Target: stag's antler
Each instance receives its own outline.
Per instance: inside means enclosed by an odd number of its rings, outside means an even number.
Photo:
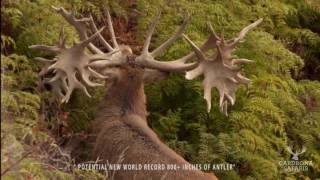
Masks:
[[[201,55],[199,56],[202,60],[198,67],[186,73],[186,79],[192,80],[202,74],[204,77],[203,83],[204,89],[204,98],[207,102],[207,111],[209,112],[211,109],[211,91],[212,87],[216,87],[218,90],[220,95],[220,99],[219,103],[221,112],[224,112],[227,116],[227,109],[228,103],[234,106],[235,100],[235,93],[237,89],[240,84],[247,84],[251,81],[240,74],[240,69],[237,65],[239,64],[252,62],[251,60],[243,59],[236,59],[232,58],[231,52],[240,41],[244,37],[247,32],[255,27],[263,21],[260,19],[246,27],[240,32],[238,37],[226,42],[223,37],[218,37],[210,24],[212,42],[216,42],[217,52],[215,59],[206,59],[204,54],[200,50]],[[190,40],[186,36],[185,37],[189,42]],[[211,48],[208,44],[207,47]]]
[[[109,11],[106,11],[107,17],[108,27],[113,45],[112,47],[103,37],[100,33],[104,28],[98,30],[93,20],[92,15],[88,18],[77,19],[63,8],[52,7],[56,12],[62,15],[67,22],[74,27],[79,34],[81,42],[72,46],[71,48],[66,48],[65,43],[66,36],[64,34],[63,30],[61,31],[58,46],[34,45],[29,47],[32,49],[47,51],[56,55],[55,60],[49,60],[38,57],[34,59],[38,60],[53,63],[53,64],[42,71],[42,76],[52,71],[55,75],[51,79],[45,78],[45,82],[50,84],[54,93],[62,97],[62,102],[68,102],[74,89],[80,89],[84,91],[87,96],[91,97],[86,88],[86,85],[91,87],[103,85],[91,81],[90,76],[101,79],[106,79],[107,77],[95,71],[94,69],[100,69],[107,66],[120,65],[126,62],[127,55],[132,53],[130,48],[127,46],[119,46],[116,40],[111,18]],[[105,53],[101,50],[91,43],[97,36],[104,46],[108,49],[109,53]],[[89,23],[92,29],[95,34],[88,38],[87,31],[87,22]],[[95,55],[87,55],[84,51],[86,47]]]
[[[53,7],[54,10],[63,16],[70,25],[74,26],[79,34],[81,42],[79,43],[75,43],[72,47],[68,48],[65,45],[66,37],[62,28],[59,38],[58,46],[36,45],[30,46],[31,49],[47,51],[56,55],[55,60],[50,60],[38,57],[34,59],[53,64],[42,71],[40,75],[44,76],[44,75],[52,71],[55,75],[51,79],[45,78],[45,83],[49,83],[52,87],[53,91],[62,98],[62,102],[68,102],[74,89],[80,89],[84,91],[86,95],[90,97],[85,85],[92,86],[99,86],[103,85],[91,81],[90,76],[101,79],[106,79],[107,77],[97,72],[90,67],[89,68],[89,63],[97,60],[97,55],[101,56],[106,59],[119,51],[109,45],[111,53],[105,54],[99,49],[91,43],[96,37],[106,42],[103,38],[100,33],[104,28],[104,27],[99,30],[96,27],[92,19],[88,18],[77,19],[63,8],[59,8]],[[93,29],[94,27],[95,34],[88,38],[86,27],[86,22],[90,22]],[[84,51],[87,46],[91,52],[97,54],[94,56],[87,55]],[[110,20],[108,20],[109,24],[109,30],[113,28]],[[114,46],[118,49],[118,44],[114,40]],[[114,33],[112,33],[113,39],[115,39]]]
[[[211,107],[211,91],[212,87],[216,87],[220,95],[220,110],[226,114],[228,104],[234,105],[235,101],[235,92],[240,84],[248,84],[250,80],[242,76],[240,72],[239,64],[252,62],[250,60],[244,59],[233,59],[231,53],[235,47],[245,36],[247,32],[257,26],[262,20],[262,18],[246,27],[242,30],[236,38],[226,41],[217,35],[209,23],[211,33],[206,42],[199,48],[187,37],[182,34],[187,27],[188,18],[186,18],[177,32],[165,42],[151,52],[149,52],[149,48],[152,36],[155,29],[156,23],[159,19],[160,15],[156,17],[150,24],[147,33],[146,39],[141,54],[134,58],[130,46],[118,45],[112,24],[111,16],[107,10],[107,17],[108,27],[113,47],[106,41],[100,33],[104,29],[98,30],[91,16],[90,18],[77,19],[64,9],[54,7],[55,10],[65,18],[68,23],[75,27],[80,36],[82,42],[69,48],[65,48],[65,36],[63,32],[60,35],[58,46],[51,46],[39,45],[31,46],[32,49],[43,50],[56,54],[56,58],[52,61],[42,58],[36,58],[39,60],[52,63],[42,74],[52,72],[56,75],[47,81],[53,85],[56,92],[63,96],[62,102],[68,102],[70,96],[74,89],[81,89],[90,97],[85,85],[92,86],[99,86],[100,84],[91,81],[90,76],[102,79],[108,78],[92,69],[105,71],[107,67],[120,66],[129,63],[134,64],[147,69],[152,69],[153,74],[161,74],[163,72],[183,72],[187,71],[186,76],[187,79],[193,79],[200,75],[204,75],[203,86],[204,84],[204,97],[207,102],[207,110],[210,111]],[[183,35],[194,51],[183,57],[177,60],[165,62],[154,59],[175,42],[175,41]],[[90,42],[97,37],[110,53],[104,53]],[[215,59],[209,59],[203,54],[210,49],[217,49],[217,53]],[[95,34],[88,38],[86,27],[86,22],[89,22],[92,29]],[[94,55],[87,55],[84,51],[85,47],[88,47]],[[196,56],[197,61],[187,63]],[[153,73],[157,71],[161,73]]]
[[[51,71],[55,72],[55,76],[46,82],[50,83],[55,88],[61,87],[61,91],[57,91],[59,95],[64,94],[64,99],[63,97],[62,102],[68,102],[69,99],[74,89],[78,88],[84,91],[86,95],[90,96],[85,86],[80,82],[82,81],[89,86],[101,86],[102,84],[95,83],[90,80],[90,76],[93,76],[97,78],[105,79],[106,77],[93,70],[92,68],[88,67],[89,62],[93,60],[89,56],[84,53],[84,50],[89,44],[103,29],[103,28],[87,39],[75,44],[70,48],[65,48],[65,37],[62,29],[58,46],[54,46],[36,45],[30,46],[31,49],[47,51],[56,54],[56,59],[55,57],[54,63],[47,68],[47,72]],[[36,58],[37,60],[48,61],[43,58]],[[81,78],[81,80],[78,80],[77,73]]]

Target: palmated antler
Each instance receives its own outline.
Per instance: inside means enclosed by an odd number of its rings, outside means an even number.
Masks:
[[[199,48],[195,48],[201,55],[197,57],[202,59],[199,66],[192,70],[187,72],[185,77],[190,80],[202,75],[204,76],[203,84],[204,88],[204,98],[207,103],[207,111],[209,112],[211,109],[211,91],[212,87],[216,87],[218,90],[220,95],[220,99],[219,104],[221,112],[224,112],[227,116],[227,108],[228,104],[234,105],[235,101],[235,93],[240,84],[249,84],[250,80],[241,75],[238,65],[240,64],[253,62],[251,60],[243,59],[234,59],[231,54],[232,51],[235,47],[244,37],[247,32],[255,27],[263,21],[260,19],[246,27],[241,31],[237,37],[233,39],[226,42],[223,37],[219,37],[215,34],[211,25],[210,26],[212,33],[211,39],[216,41],[217,53],[216,57],[213,59],[209,59],[205,57],[204,53],[201,52]],[[191,41],[185,36],[186,40]]]
[[[48,73],[49,71],[53,71],[55,74],[47,83],[51,84],[53,88],[58,94],[63,96],[62,102],[68,102],[69,99],[74,89],[80,89],[84,91],[86,95],[90,96],[87,90],[85,85],[82,84],[82,82],[89,86],[101,86],[102,84],[95,83],[90,80],[90,76],[97,78],[103,79],[108,78],[98,73],[88,66],[88,65],[93,59],[84,53],[85,49],[89,44],[103,29],[103,28],[97,32],[93,35],[87,39],[82,41],[79,43],[75,43],[72,47],[68,48],[65,45],[65,36],[62,29],[60,35],[59,42],[57,46],[36,45],[30,46],[31,49],[47,51],[55,54],[56,56],[55,60],[52,61],[53,64],[48,67],[46,71],[42,72],[42,74]],[[47,61],[45,62],[51,61],[39,57],[35,60]],[[80,76],[80,81],[77,76]]]
[[[52,73],[55,75],[51,78],[44,78],[44,82],[51,85],[52,91],[58,96],[62,97],[62,102],[68,102],[74,89],[80,89],[84,91],[86,95],[90,97],[85,85],[93,87],[103,85],[90,81],[91,76],[96,78],[103,79],[107,78],[90,67],[90,63],[99,64],[110,61],[114,59],[119,60],[121,63],[125,56],[119,51],[119,46],[116,40],[112,24],[111,17],[107,10],[108,28],[112,39],[113,47],[102,37],[100,33],[104,28],[98,30],[94,22],[92,17],[88,18],[77,19],[63,8],[52,7],[56,12],[62,15],[67,22],[74,27],[79,34],[81,42],[79,43],[75,43],[71,48],[66,48],[65,43],[66,37],[62,28],[60,35],[58,45],[56,46],[36,45],[30,46],[31,49],[42,50],[55,54],[56,58],[52,60],[38,57],[34,59],[46,62],[46,67],[40,72],[40,76],[45,77],[46,74]],[[91,43],[97,36],[104,46],[108,49],[109,53],[105,53]],[[87,34],[87,23],[90,23],[92,29],[95,34],[90,37]],[[84,52],[86,47],[95,55],[88,55]],[[105,61],[98,61],[102,59]],[[51,64],[49,67],[48,63]]]

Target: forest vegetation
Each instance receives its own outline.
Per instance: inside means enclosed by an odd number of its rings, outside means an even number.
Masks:
[[[85,143],[89,137],[88,130],[90,122],[94,119],[97,107],[105,91],[103,87],[88,89],[94,97],[88,98],[77,92],[72,97],[69,104],[62,104],[40,84],[38,74],[43,64],[32,59],[38,56],[50,57],[51,55],[30,50],[29,46],[35,44],[56,44],[62,25],[68,37],[67,44],[80,40],[75,31],[58,15],[52,10],[51,5],[64,7],[79,17],[86,17],[92,15],[100,27],[106,24],[105,9],[109,9],[113,19],[116,33],[119,41],[130,45],[135,52],[141,49],[148,24],[161,8],[162,15],[151,44],[156,47],[169,37],[181,24],[187,12],[192,17],[185,33],[198,45],[205,41],[209,33],[207,22],[210,22],[218,33],[223,33],[226,38],[234,37],[241,29],[259,18],[264,19],[257,29],[247,34],[245,40],[235,51],[234,55],[256,61],[243,67],[244,75],[253,81],[248,87],[243,86],[236,93],[237,101],[229,110],[228,117],[220,112],[218,91],[213,88],[212,107],[211,113],[207,113],[200,79],[188,81],[181,75],[173,74],[168,79],[146,86],[147,106],[149,112],[148,123],[165,143],[191,163],[233,163],[237,167],[231,171],[215,171],[216,176],[222,179],[315,179],[320,178],[320,2],[316,0],[197,0],[159,0],[155,1],[139,0],[2,0],[1,7],[1,179],[103,179],[108,177],[107,173],[80,170],[72,167],[74,163],[89,161],[90,145]],[[290,160],[291,155],[287,150],[288,145],[297,150],[306,147],[306,152],[300,155],[300,159],[314,162],[307,172],[286,172],[279,166],[278,161]],[[162,55],[162,60],[171,60],[183,56],[192,49],[181,39]],[[108,38],[108,32],[104,30],[103,35]]]

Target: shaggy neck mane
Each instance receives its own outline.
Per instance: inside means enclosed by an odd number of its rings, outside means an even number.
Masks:
[[[133,68],[128,66],[129,67],[123,67],[120,71],[119,78],[111,84],[106,93],[107,93],[101,105],[102,107],[101,111],[103,117],[110,116],[116,116],[120,115],[121,116],[133,114],[140,116],[142,119],[146,119],[146,113],[147,115],[146,106],[146,100],[144,92],[143,77],[143,70],[137,68]]]

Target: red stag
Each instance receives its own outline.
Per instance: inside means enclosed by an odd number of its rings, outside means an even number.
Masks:
[[[109,12],[107,12],[108,28],[111,38],[112,46],[108,43],[100,33],[103,29],[98,30],[92,18],[77,19],[63,8],[53,8],[56,12],[62,15],[66,21],[76,29],[80,36],[81,43],[76,43],[71,47],[65,47],[66,36],[61,30],[58,46],[34,45],[29,48],[33,49],[47,51],[57,56],[52,60],[39,57],[35,59],[51,63],[41,72],[42,76],[53,72],[53,77],[45,79],[45,83],[50,84],[54,93],[61,97],[62,102],[68,102],[72,93],[76,89],[80,89],[90,96],[86,88],[88,86],[93,87],[103,85],[92,81],[92,77],[106,80],[107,88],[105,97],[101,104],[100,111],[94,121],[93,129],[96,136],[93,156],[105,163],[138,164],[175,164],[181,166],[190,164],[161,141],[147,123],[146,98],[144,92],[144,82],[155,78],[164,77],[171,72],[186,73],[186,79],[192,79],[203,74],[204,97],[207,103],[207,111],[211,110],[211,88],[216,86],[220,95],[220,110],[227,114],[227,106],[235,104],[235,92],[239,85],[247,84],[251,81],[241,75],[239,64],[252,62],[246,59],[233,59],[231,52],[239,42],[243,39],[247,32],[257,26],[263,20],[260,19],[241,30],[238,36],[230,40],[224,40],[223,36],[219,37],[214,31],[211,25],[209,25],[211,34],[205,43],[199,48],[183,33],[187,25],[187,19],[175,34],[157,48],[151,51],[149,47],[152,35],[159,15],[150,23],[141,55],[136,56],[128,45],[118,45]],[[217,179],[212,173],[204,173],[198,170],[181,170],[172,171],[168,170],[158,171],[147,170],[135,171],[118,170],[114,174],[114,179],[176,179],[186,180]],[[182,35],[194,51],[179,59],[172,61],[159,61],[155,58],[175,42]],[[97,37],[109,52],[107,53],[96,47],[92,42]],[[203,54],[210,49],[216,49],[216,55],[212,59]],[[89,37],[86,30],[89,25],[94,33]],[[90,50],[91,54],[85,52],[86,47]]]

